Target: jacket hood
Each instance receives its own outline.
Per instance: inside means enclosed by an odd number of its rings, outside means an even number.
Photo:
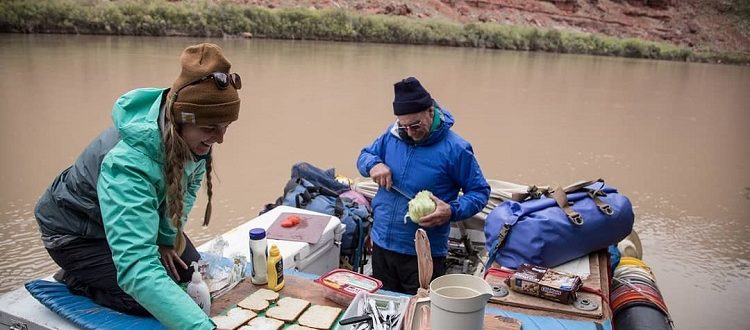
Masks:
[[[158,122],[162,100],[165,89],[161,88],[144,88],[133,90],[121,96],[114,104],[112,112],[113,123],[119,132],[122,140],[135,149],[143,153],[153,160],[159,163],[163,163],[163,156],[161,131]]]
[[[440,105],[435,102],[434,106],[437,114],[439,114],[441,118],[441,122],[439,126],[433,131],[429,135],[425,140],[415,143],[417,145],[422,145],[424,146],[433,144],[443,139],[453,125],[454,123],[454,118],[450,112],[445,109],[440,107]],[[391,126],[390,132],[399,139],[408,142],[400,136],[398,129],[398,120]]]

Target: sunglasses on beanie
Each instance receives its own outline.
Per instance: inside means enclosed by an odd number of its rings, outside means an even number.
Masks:
[[[233,73],[229,74],[222,72],[214,72],[204,77],[189,84],[188,85],[198,84],[208,79],[213,79],[218,89],[223,90],[227,88],[231,84],[235,89],[239,90],[242,86],[241,78],[238,73]]]

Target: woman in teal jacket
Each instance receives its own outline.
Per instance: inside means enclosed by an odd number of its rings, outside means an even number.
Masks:
[[[181,56],[182,71],[170,89],[143,88],[127,92],[115,102],[112,113],[114,126],[95,138],[72,165],[58,176],[37,203],[35,214],[45,246],[51,257],[63,269],[57,276],[74,293],[87,296],[102,305],[130,314],[152,315],[170,329],[215,329],[211,320],[175,282],[189,282],[192,272],[188,265],[200,257],[182,231],[205,175],[208,201],[203,225],[209,224],[211,210],[211,151],[214,143],[222,143],[228,125],[238,118],[240,103],[237,91],[241,86],[239,75],[230,72],[231,65],[217,45],[200,44],[186,48]]]

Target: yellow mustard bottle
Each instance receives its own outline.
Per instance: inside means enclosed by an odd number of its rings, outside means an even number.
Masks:
[[[270,290],[278,291],[282,289],[284,285],[284,274],[283,259],[278,248],[275,244],[272,244],[269,253],[267,264],[267,285]]]

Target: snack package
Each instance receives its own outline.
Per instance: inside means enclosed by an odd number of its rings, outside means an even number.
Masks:
[[[509,279],[511,289],[517,292],[522,293],[565,304],[572,304],[576,298],[576,293],[582,285],[582,281],[580,277],[576,275],[557,271],[542,267],[523,263]]]

